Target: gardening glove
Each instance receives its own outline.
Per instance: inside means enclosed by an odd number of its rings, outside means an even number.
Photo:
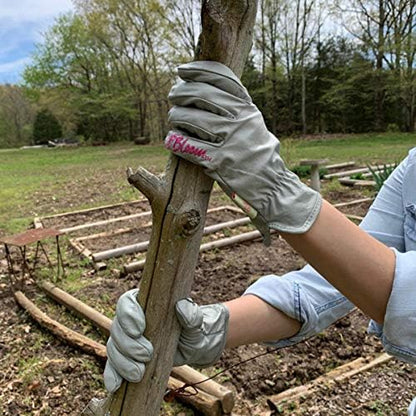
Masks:
[[[211,366],[219,359],[225,347],[228,328],[229,316],[228,308],[223,304],[215,304],[200,306],[193,302],[191,298],[179,300],[176,304],[176,314],[182,328],[180,336],[177,350],[174,357],[174,366],[179,366],[187,364],[202,368]]]
[[[122,295],[117,303],[116,316],[111,327],[111,335],[107,344],[107,352],[108,358],[104,373],[104,382],[108,391],[113,392],[119,388],[123,378],[132,382],[139,382],[143,377],[145,369],[145,363],[149,362],[152,357],[153,349],[152,345],[142,334],[145,329],[145,317],[142,309],[137,301],[138,289],[133,289]],[[173,365],[178,366],[186,364],[191,364],[201,367],[211,366],[220,356],[225,346],[228,327],[229,313],[227,308],[221,304],[208,305],[200,307],[189,299],[184,299],[177,302],[176,307],[176,314],[182,328]]]
[[[110,337],[107,343],[107,355],[108,357],[104,372],[104,383],[108,391],[112,393],[119,389],[123,378],[130,382],[139,382],[143,377],[145,370],[145,364],[151,360],[153,352],[153,345],[142,335],[146,327],[144,312],[136,300],[139,289],[133,289],[123,294],[118,301],[116,309],[116,315],[111,326],[110,333]]]
[[[165,146],[176,154],[204,168],[207,175],[217,181],[220,186],[249,217],[263,235],[265,244],[270,246],[270,228],[289,233],[305,233],[318,217],[321,205],[321,195],[303,184],[296,175],[286,168],[279,154],[279,140],[267,130],[261,113],[253,103],[247,91],[238,78],[229,68],[220,63],[209,61],[197,61],[178,67],[178,73],[181,80],[170,92],[169,99],[174,105],[169,114],[169,121],[173,129],[165,139]]]

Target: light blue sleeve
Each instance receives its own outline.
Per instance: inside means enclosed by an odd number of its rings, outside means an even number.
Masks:
[[[246,290],[245,295],[250,294],[256,296],[302,323],[300,331],[294,337],[270,343],[277,347],[281,347],[294,344],[315,335],[350,312],[355,307],[344,296],[324,279],[315,269],[308,265],[302,269],[288,273],[282,276],[270,275],[261,278]],[[404,224],[403,185],[404,178],[408,169],[409,156],[398,166],[384,185],[360,226],[371,235],[388,246],[403,252],[405,246],[405,241],[403,233]],[[376,331],[380,337],[383,329],[377,326]],[[409,267],[409,259],[404,267]]]

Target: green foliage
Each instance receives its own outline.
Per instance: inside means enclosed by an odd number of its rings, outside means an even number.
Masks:
[[[399,164],[395,163],[391,165],[388,165],[384,164],[381,166],[377,166],[377,168],[375,169],[369,165],[367,165],[369,169],[376,184],[375,186],[377,192],[380,190],[384,183],[388,178],[397,166]]]
[[[352,174],[350,175],[350,179],[357,180],[363,180],[365,179],[363,175],[364,174],[360,172],[358,173]]]
[[[55,116],[47,109],[43,109],[37,113],[34,123],[33,130],[33,142],[38,145],[45,144],[52,140],[62,137],[62,129],[60,124]]]
[[[310,176],[311,172],[311,167],[306,165],[298,165],[291,168],[291,171],[301,178],[305,178]],[[319,171],[319,175],[321,179],[322,179],[324,175],[328,173],[328,170],[325,168],[320,168]]]

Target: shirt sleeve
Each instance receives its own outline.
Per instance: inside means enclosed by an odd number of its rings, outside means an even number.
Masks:
[[[347,314],[354,308],[353,304],[331,285],[314,269],[309,264],[302,269],[281,276],[271,275],[263,277],[253,284],[245,291],[244,295],[255,295],[292,318],[298,320],[302,325],[300,331],[293,337],[286,339],[267,343],[276,347],[282,347],[295,344],[320,332],[334,322]]]
[[[392,355],[404,361],[416,364],[416,259],[416,251],[410,251],[402,254],[395,249],[396,261],[395,273],[392,290],[388,303],[383,326],[373,321],[370,321],[369,332],[378,336],[383,344],[385,350]]]
[[[329,283],[314,269],[309,264],[302,269],[288,273],[282,276],[270,275],[261,278],[246,290],[245,295],[255,295],[301,323],[301,329],[296,335],[290,338],[269,343],[277,347],[281,347],[294,344],[317,334],[330,325],[347,314],[353,309],[354,305]],[[371,235],[386,245],[402,251],[405,245],[403,236],[404,214],[402,195],[402,187],[408,163],[407,157],[395,170],[384,185],[360,226]],[[370,324],[371,332],[386,339],[387,335],[383,333],[383,328],[372,322]],[[410,267],[411,260],[404,260],[397,263],[403,263],[400,267],[401,272],[404,276],[403,267]],[[395,336],[391,341],[396,340]]]

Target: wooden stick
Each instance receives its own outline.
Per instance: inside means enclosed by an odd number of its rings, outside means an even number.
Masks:
[[[178,400],[184,401],[185,403],[189,401],[189,403],[205,416],[220,416],[223,414],[220,400],[202,390],[198,389],[198,393],[194,395],[184,396],[179,396]],[[182,387],[184,384],[182,381],[178,380],[173,377],[169,377],[168,386],[169,389],[174,390]],[[196,392],[192,388],[188,388],[185,390],[191,394]]]
[[[207,393],[219,399],[221,404],[222,409],[224,413],[231,413],[234,407],[235,403],[235,398],[233,392],[225,387],[217,383],[213,380],[209,380],[205,381],[207,377],[191,367],[184,365],[186,366],[174,367],[172,370],[171,375],[176,378],[190,384],[203,382],[197,385],[198,389],[202,390]]]
[[[43,327],[47,328],[52,333],[69,344],[83,350],[88,353],[96,356],[102,360],[106,359],[105,347],[83,335],[76,332],[68,328],[56,321],[52,319],[44,313],[24,295],[21,291],[16,291],[14,296],[19,305],[23,308]]]
[[[138,243],[119,247],[112,249],[106,250],[92,254],[93,261],[100,261],[129,254],[146,251],[149,245],[149,241],[146,241]],[[206,235],[217,232],[225,228],[233,228],[251,223],[249,218],[242,218],[240,219],[234,220],[217,224],[204,228],[204,235]]]
[[[88,260],[92,260],[92,253],[89,249],[85,247],[80,243],[76,241],[73,239],[68,239],[69,244],[73,247],[72,248],[82,256],[88,259]]]
[[[91,228],[99,226],[106,225],[113,223],[118,222],[150,216],[153,213],[150,211],[142,212],[125,216],[113,218],[106,220],[97,221],[97,222],[81,224],[76,226],[59,229],[65,233],[70,233],[76,231],[82,230],[87,228]]]
[[[69,216],[86,213],[90,213],[92,212],[104,210],[104,209],[115,208],[127,205],[132,205],[143,202],[146,200],[142,198],[142,199],[137,200],[118,203],[109,205],[105,205],[97,207],[78,210],[55,214],[44,216],[40,218],[43,219],[48,219],[64,217]]]
[[[358,168],[356,169],[339,172],[334,173],[325,175],[324,177],[325,179],[338,178],[351,175],[353,174],[360,173],[369,172],[369,167],[364,167],[366,168]],[[374,170],[379,170],[381,166],[372,166],[371,168]],[[384,166],[388,167],[392,167],[395,165],[393,164],[387,164]]]
[[[221,248],[232,245],[248,241],[254,240],[261,237],[261,234],[257,231],[253,231],[244,233],[234,236],[221,239],[203,244],[200,247],[200,252],[208,251],[217,248]],[[123,275],[137,271],[142,270],[145,264],[145,260],[134,261],[123,266]],[[276,231],[272,230],[271,231],[272,234],[276,233]]]
[[[334,169],[342,168],[346,167],[350,167],[355,165],[355,163],[354,161],[350,161],[350,162],[337,163],[337,164],[326,165],[325,168],[329,170]]]
[[[366,364],[365,359],[361,357],[349,363],[342,365],[331,371],[315,379],[307,384],[290,389],[273,396],[269,396],[268,399],[277,405],[284,401],[293,401],[301,397],[305,398],[315,393],[322,386],[329,386],[333,385],[337,382],[341,382],[350,378],[355,375],[366,371],[389,361],[392,357],[385,353],[384,352]]]
[[[49,296],[59,303],[63,305],[83,318],[85,318],[99,328],[104,335],[108,336],[110,328],[112,322],[111,319],[100,313],[93,308],[82,302],[56,286],[55,285],[44,280],[38,282],[38,286]]]
[[[174,313],[175,305],[178,300],[189,295],[193,281],[208,203],[213,181],[207,177],[202,169],[172,155],[163,180],[152,179],[150,175],[140,170],[134,176],[129,171],[129,182],[147,195],[151,202],[153,214],[153,228],[139,295],[139,302],[145,312],[147,325],[145,335],[154,345],[154,359],[148,363],[144,377],[140,384],[124,383],[116,393],[110,407],[110,416],[155,416],[159,414],[161,403],[172,366],[180,331],[180,327]],[[252,36],[257,6],[257,0],[202,0],[202,32],[200,38],[197,59],[219,61],[230,67],[240,77],[253,41]]]
[[[376,182],[374,181],[362,180],[356,180],[346,177],[344,178],[339,178],[339,182],[344,185],[353,186],[363,186],[367,187],[368,186],[372,187],[376,185]]]
[[[116,236],[132,232],[136,229],[134,228],[123,228],[121,229],[120,229],[109,231],[93,234],[74,238],[73,240],[79,242],[96,239],[109,237]]]
[[[361,199],[345,202],[333,204],[334,207],[338,208],[350,206],[373,201],[375,199],[373,198],[363,198]]]

